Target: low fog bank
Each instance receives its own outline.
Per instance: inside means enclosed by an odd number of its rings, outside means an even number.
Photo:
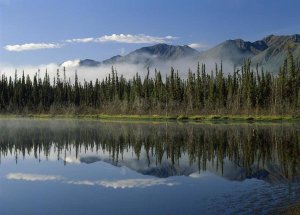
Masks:
[[[75,79],[75,73],[77,72],[79,82],[80,81],[94,81],[98,78],[100,80],[105,79],[112,71],[112,65],[119,76],[123,75],[127,79],[131,79],[137,72],[140,76],[144,77],[147,73],[148,68],[147,64],[122,63],[102,65],[95,67],[87,67],[79,66],[78,60],[73,61],[69,61],[61,65],[53,63],[42,65],[35,66],[29,65],[21,65],[17,66],[9,65],[0,65],[0,75],[10,76],[14,79],[16,70],[17,72],[17,76],[21,77],[24,70],[25,77],[28,75],[32,78],[36,74],[43,78],[46,72],[49,74],[51,79],[57,76],[57,71],[59,71],[60,77],[62,80],[64,77],[64,67],[65,69],[65,75],[67,80],[71,80],[72,83]],[[154,77],[155,70],[160,71],[163,77],[170,73],[172,66],[176,73],[177,71],[182,78],[186,78],[188,73],[189,69],[193,72],[197,71],[198,60],[184,59],[178,59],[180,60],[158,61],[149,66],[150,77]],[[214,72],[216,63],[218,64],[218,68],[220,70],[221,60],[208,60],[204,62],[199,61],[201,70],[201,64],[205,62],[206,68],[206,73],[210,74],[212,69]],[[234,69],[234,64],[230,62],[222,62],[223,66],[223,71],[225,74],[232,73]]]

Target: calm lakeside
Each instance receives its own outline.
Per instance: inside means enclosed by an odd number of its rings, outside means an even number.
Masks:
[[[106,122],[70,120],[1,119],[0,124],[0,149],[1,161],[0,184],[1,188],[0,199],[1,211],[5,214],[42,214],[77,214],[94,213],[115,214],[193,214],[266,214],[278,212],[298,202],[300,195],[300,155],[300,125],[291,123],[263,125],[258,123],[252,124],[202,124]],[[18,208],[13,204],[18,201]],[[38,201],[39,207],[35,207]]]
[[[159,0],[74,0],[70,1],[52,0],[0,0],[0,215],[88,215],[92,214],[119,215],[300,215],[300,0],[184,0],[163,1]]]

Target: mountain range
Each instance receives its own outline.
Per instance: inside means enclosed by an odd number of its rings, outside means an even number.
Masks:
[[[138,49],[123,56],[117,55],[103,61],[98,61],[89,59],[81,60],[77,62],[79,66],[92,67],[103,65],[113,65],[125,63],[132,64],[141,64],[146,67],[150,65],[154,67],[160,63],[171,62],[182,60],[197,64],[197,62],[204,63],[208,62],[219,63],[221,60],[230,64],[238,66],[242,64],[245,59],[251,59],[253,65],[258,65],[275,72],[277,72],[278,68],[283,62],[287,55],[289,48],[296,59],[300,57],[300,34],[295,34],[293,35],[288,35],[282,36],[270,35],[260,40],[253,42],[245,41],[241,39],[227,40],[220,44],[207,50],[200,52],[186,45],[182,46],[177,45],[159,44]]]

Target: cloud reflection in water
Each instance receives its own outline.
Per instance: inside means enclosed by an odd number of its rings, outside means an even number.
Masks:
[[[19,173],[10,173],[6,175],[6,178],[12,180],[16,180],[33,181],[46,181],[63,180],[64,178],[65,177],[54,175],[45,175],[37,174]]]
[[[6,175],[6,179],[12,180],[35,181],[60,181],[64,183],[75,185],[101,186],[103,187],[110,188],[118,189],[135,188],[144,188],[161,185],[170,186],[178,185],[178,183],[168,179],[158,179],[154,178],[146,179],[135,179],[113,180],[93,180],[95,181],[89,180],[69,180],[61,176],[53,175],[30,174],[26,173],[10,173]]]

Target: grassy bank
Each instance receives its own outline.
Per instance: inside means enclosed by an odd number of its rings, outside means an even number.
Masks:
[[[9,115],[11,114],[6,115],[2,114],[4,115],[0,115],[1,118],[19,118],[23,117],[30,118],[45,118],[43,119],[52,118],[67,118],[84,119],[107,120],[120,120],[143,121],[171,121],[194,122],[230,122],[234,121],[239,122],[269,122],[292,121],[290,122],[299,121],[300,123],[300,118],[291,116],[261,115],[193,115],[189,116],[179,115],[168,116],[164,115],[117,115],[95,114],[65,114],[61,115],[45,114],[37,114],[15,115]]]

